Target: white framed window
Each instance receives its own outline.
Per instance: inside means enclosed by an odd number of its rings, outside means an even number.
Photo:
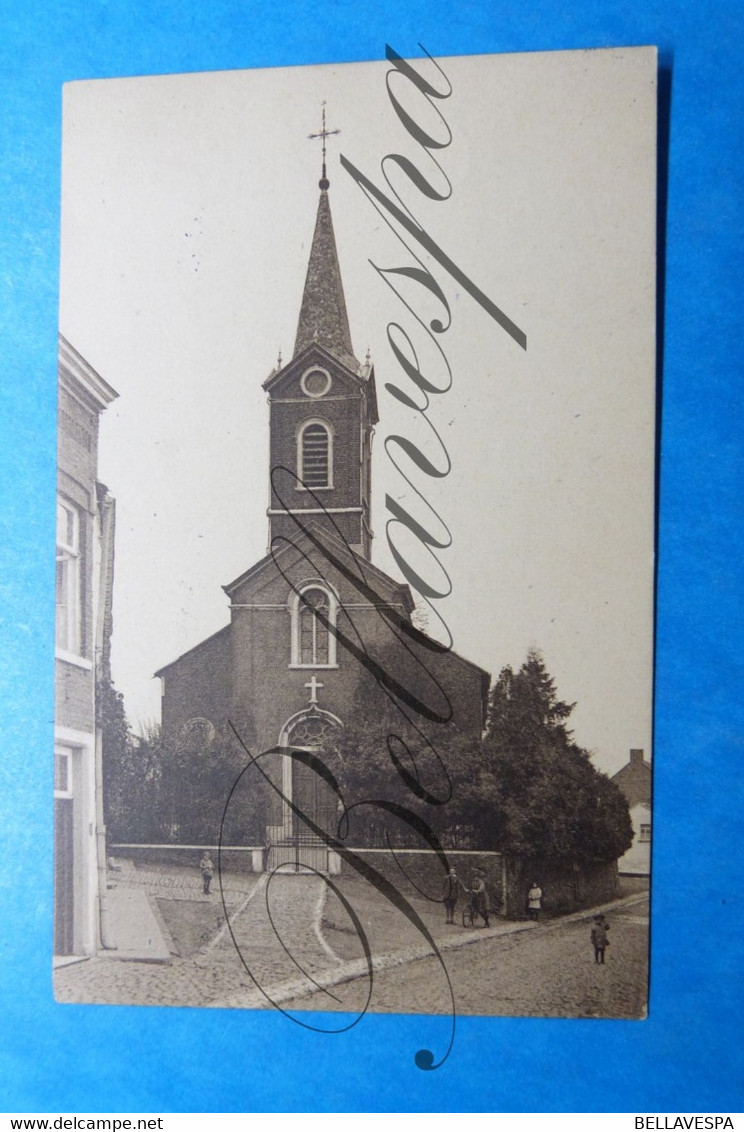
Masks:
[[[639,830],[639,842],[650,842],[651,838],[651,825],[647,823],[641,823]]]
[[[337,667],[335,629],[338,607],[338,599],[331,589],[319,583],[311,582],[292,595],[290,601],[291,627],[291,654],[290,667],[311,668],[322,668]]]
[[[82,574],[81,551],[81,523],[79,510],[67,500],[60,498],[57,503],[56,568],[56,648],[72,655],[82,655],[82,599],[81,586]]]
[[[333,430],[327,422],[317,419],[313,419],[305,422],[299,430],[297,438],[297,467],[300,490],[321,490],[333,488]]]
[[[65,746],[56,745],[54,755],[54,798],[73,798],[73,749]]]

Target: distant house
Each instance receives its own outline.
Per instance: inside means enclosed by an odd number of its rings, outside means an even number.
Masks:
[[[100,761],[100,732],[96,722],[96,681],[108,675],[108,653],[111,628],[111,598],[113,575],[114,501],[97,479],[98,417],[117,394],[64,338],[60,336],[58,376],[58,472],[56,566],[55,732],[54,795],[54,956],[86,955],[95,952],[100,939],[99,876],[105,868],[105,839],[102,817]]]
[[[619,873],[648,876],[650,871],[651,817],[651,767],[644,757],[644,751],[640,749],[631,749],[629,762],[614,775],[612,780],[620,789],[627,799],[634,833],[633,845],[618,862]]]

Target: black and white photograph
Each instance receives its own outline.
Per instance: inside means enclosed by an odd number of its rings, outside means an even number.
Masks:
[[[644,1019],[647,1014],[651,833],[656,347],[656,51],[651,47],[404,60],[389,46],[384,62],[69,82],[64,90],[60,280],[54,811],[54,991],[57,1002],[280,1010],[308,1028],[347,1029],[371,1013]]]

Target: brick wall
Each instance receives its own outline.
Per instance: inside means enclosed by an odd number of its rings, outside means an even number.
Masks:
[[[547,915],[559,915],[609,902],[619,894],[615,863],[594,862],[581,867],[578,877],[570,864],[504,857],[495,852],[447,851],[447,866],[455,868],[460,879],[467,888],[472,886],[476,867],[483,870],[492,909],[513,919],[526,918],[527,892],[533,880],[537,880],[543,891],[542,910]],[[405,896],[418,891],[436,902],[441,899],[445,871],[438,857],[429,850],[398,850],[397,861],[388,850],[361,849],[348,846],[367,864]],[[154,865],[196,869],[203,849],[210,849],[216,862],[216,845],[193,846],[128,845],[110,847],[113,854],[130,859],[143,868]],[[246,874],[253,871],[253,851],[258,845],[222,850],[222,865],[227,873]],[[341,877],[358,876],[357,869],[342,859]]]
[[[57,658],[55,665],[55,717],[57,725],[90,733],[94,728],[95,720],[94,697],[94,676],[92,670],[87,670]]]
[[[616,862],[584,862],[575,867],[573,862],[548,861],[543,859],[506,858],[506,876],[505,893],[507,914],[517,918],[526,914],[527,893],[535,879],[543,892],[542,909],[547,914],[558,914],[596,905],[612,900],[618,894],[618,875]]]
[[[271,389],[270,428],[270,465],[272,469],[286,468],[299,475],[297,438],[302,425],[309,420],[319,420],[328,425],[332,434],[333,464],[333,487],[318,490],[318,496],[326,508],[368,508],[368,476],[363,476],[360,460],[362,434],[369,429],[369,414],[365,392],[359,384],[340,364],[311,348],[304,356],[290,363]],[[298,488],[293,474],[280,477],[280,482],[272,484],[270,508],[317,509],[318,504],[311,494]],[[317,364],[332,378],[328,394],[316,399],[306,396],[301,385],[302,374]],[[362,516],[358,512],[333,516],[346,540],[353,546],[367,545],[362,533]],[[271,516],[271,536],[297,537],[297,527],[292,521],[281,516]],[[322,516],[316,516],[316,521],[329,525]],[[368,444],[365,459],[370,458]]]
[[[230,649],[230,627],[227,626],[164,670],[165,692],[162,717],[163,729],[166,733],[178,732],[186,722],[196,717],[206,718],[216,727],[220,727],[228,717],[230,676],[229,671]]]
[[[85,407],[65,389],[61,388],[59,392],[58,415],[58,465],[65,473],[77,481],[87,491],[91,491],[96,480],[97,466],[98,417],[96,412]]]
[[[58,452],[58,494],[77,509],[79,521],[79,542],[80,656],[93,662],[93,579],[96,508],[96,476],[98,417],[96,412],[85,407],[64,388],[59,389]],[[92,668],[84,668],[58,658],[55,663],[55,717],[57,725],[88,732],[94,728],[94,674]]]

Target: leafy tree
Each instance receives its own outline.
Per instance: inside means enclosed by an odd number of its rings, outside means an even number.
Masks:
[[[157,767],[157,784],[151,798],[149,825],[158,840],[176,843],[216,843],[224,816],[223,842],[227,843],[248,844],[262,843],[264,834],[262,816],[263,792],[255,774],[251,777],[249,789],[239,786],[226,815],[224,806],[245,765],[245,755],[231,733],[193,732],[166,735],[159,728],[140,741],[140,766]]]
[[[104,813],[109,843],[187,842],[215,843],[218,839],[226,801],[245,764],[245,755],[231,734],[165,734],[158,724],[147,725],[142,736],[133,735],[127,721],[122,697],[109,680],[100,682],[97,704],[98,719],[102,732]],[[255,774],[238,789],[227,813],[223,834],[226,843],[259,844],[264,840],[265,804],[263,781]]]
[[[541,655],[533,648],[517,674],[509,666],[502,670],[490,694],[487,727],[487,735],[498,738],[502,745],[515,745],[523,749],[534,749],[544,744],[546,740],[564,745],[571,739],[565,723],[576,705],[558,700],[554,681],[547,672]]]
[[[451,723],[416,728],[391,702],[383,712],[370,706],[378,701],[360,681],[353,727],[348,725],[336,740],[331,767],[341,783],[347,805],[374,799],[395,800],[417,814],[441,839],[445,847],[492,849],[528,857],[615,860],[631,844],[632,834],[626,801],[615,785],[592,765],[588,753],[574,743],[567,724],[574,705],[561,701],[540,655],[533,650],[517,673],[505,667],[491,691],[486,734],[482,741],[464,735]],[[380,808],[361,806],[352,811],[351,840],[380,845],[388,835],[395,844],[420,844],[419,837]],[[423,783],[436,802],[416,794],[415,783]],[[412,776],[414,788],[402,778],[406,771]],[[400,760],[397,768],[390,751]]]
[[[379,683],[370,672],[361,671],[349,722],[335,737],[330,750],[326,752],[329,768],[338,780],[346,804],[350,809],[349,843],[382,846],[389,839],[393,845],[424,846],[427,840],[412,827],[417,818],[445,844],[470,847],[470,826],[467,814],[463,820],[458,802],[461,783],[472,776],[482,757],[480,735],[464,734],[453,720],[438,722],[427,719],[410,704],[395,695],[392,687],[381,697]],[[465,679],[460,668],[434,664],[419,645],[409,661],[399,646],[384,643],[373,655],[381,673],[389,674],[411,696],[446,716],[447,696],[458,702],[465,697],[456,682]],[[392,813],[389,804],[403,807],[411,816],[409,821]],[[440,688],[436,680],[448,681],[445,689]]]
[[[424,845],[421,837],[404,818],[396,816],[378,802],[392,803],[402,807],[423,821],[435,835],[444,838],[456,822],[458,811],[456,802],[459,784],[472,773],[480,753],[480,741],[462,734],[453,723],[422,726],[413,725],[391,705],[387,709],[373,711],[368,702],[358,706],[353,723],[338,734],[331,750],[327,754],[329,768],[337,778],[347,806],[351,808],[349,840],[355,844],[383,845],[388,837],[393,844]]]
[[[152,768],[142,762],[139,746],[131,731],[126,716],[122,694],[118,692],[109,677],[98,681],[96,701],[97,723],[101,730],[104,820],[110,842],[140,840],[146,827],[143,820],[147,812],[147,800],[152,788]]]

